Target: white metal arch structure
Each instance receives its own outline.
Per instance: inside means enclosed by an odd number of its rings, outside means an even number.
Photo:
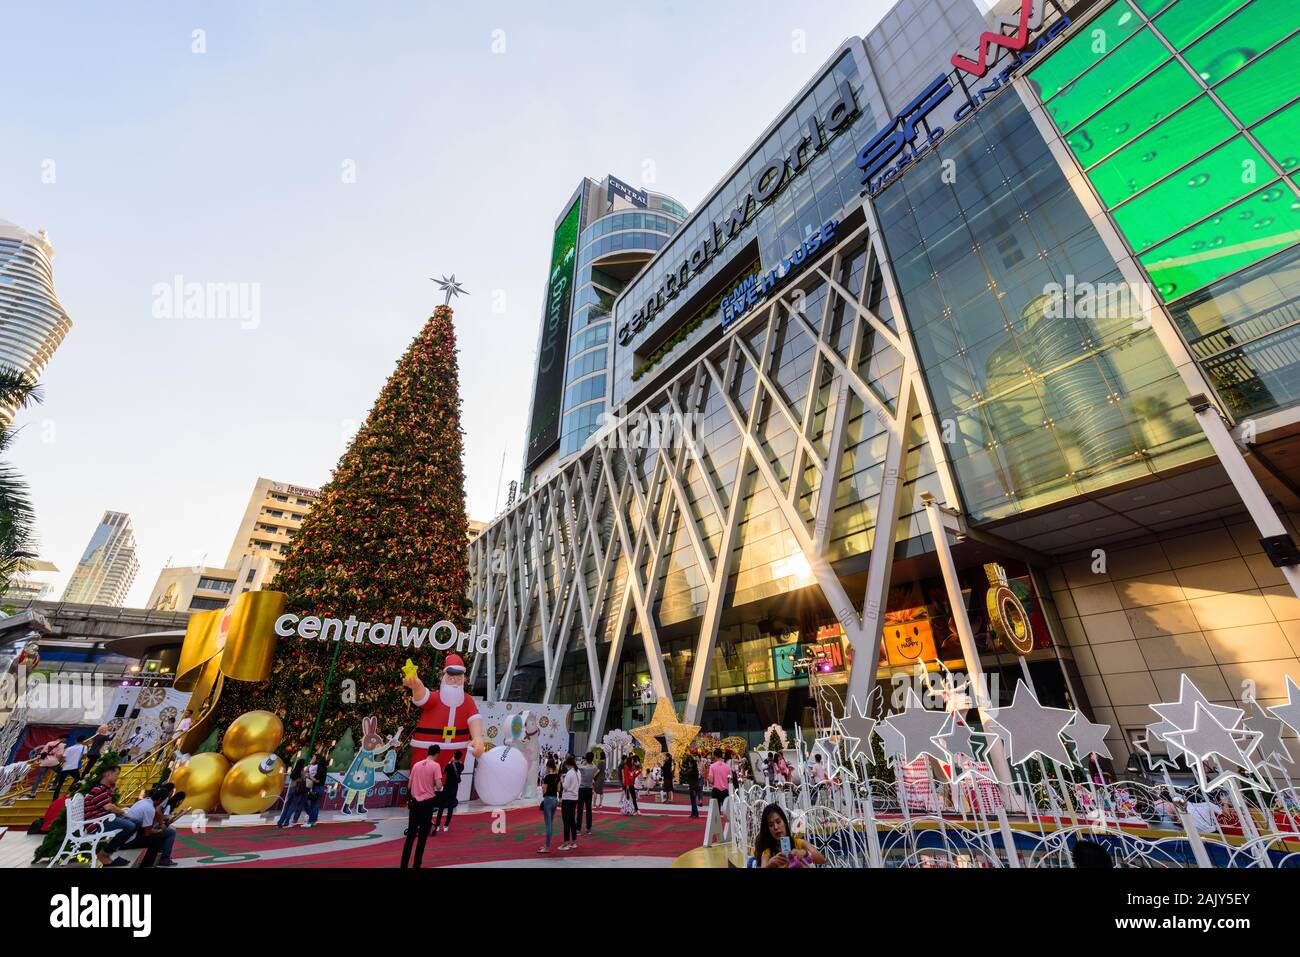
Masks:
[[[807,564],[809,579],[791,587],[817,586],[863,666],[850,674],[850,695],[864,695],[872,688],[899,516],[920,512],[923,489],[953,504],[958,502],[871,209],[865,205],[859,224],[802,271],[800,286],[821,282],[814,308],[797,292],[757,306],[719,343],[664,383],[627,417],[595,434],[583,451],[531,490],[473,540],[470,552],[475,628],[495,635],[495,653],[476,658],[472,679],[485,667],[489,698],[508,697],[526,649],[542,663],[546,702],[553,696],[570,642],[583,644],[594,705],[591,738],[603,733],[620,658],[632,630],[642,639],[655,695],[687,698],[682,720],[698,724],[708,687],[708,673],[744,533],[746,501],[757,494],[771,495],[775,522]],[[687,554],[704,586],[688,687],[670,687],[654,612],[673,550]],[[831,563],[855,555],[866,559],[866,591],[850,594]],[[656,443],[638,441],[637,412],[644,410],[675,434]],[[846,512],[856,509],[871,514],[855,545],[845,542]],[[736,462],[717,467],[717,449],[737,445]],[[792,355],[806,371],[793,375],[799,394],[788,393]],[[924,458],[929,469],[917,479],[905,473]]]

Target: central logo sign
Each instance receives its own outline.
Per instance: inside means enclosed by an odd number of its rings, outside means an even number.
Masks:
[[[626,345],[673,300],[685,291],[696,274],[705,268],[734,237],[754,218],[761,207],[775,199],[794,178],[808,167],[814,157],[824,151],[835,136],[847,128],[858,113],[855,97],[847,81],[842,79],[838,83],[838,95],[820,120],[814,116],[810,118],[788,154],[770,161],[755,176],[748,190],[731,213],[715,223],[660,285],[618,330],[620,345]]]
[[[1030,38],[1043,25],[1045,0],[1023,0],[1018,19],[1002,19],[1000,27],[1015,27],[1015,33],[985,32],[971,58],[956,52],[951,61],[960,71],[982,78],[1001,56],[988,57],[992,46],[1010,52],[1011,62],[984,86],[971,90],[963,80],[959,89],[953,82],[961,77],[956,71],[938,76],[861,149],[856,160],[866,192],[875,195],[945,135],[946,128],[928,123],[928,116],[956,92],[964,93],[964,98],[952,115],[952,122],[961,122],[989,97],[1006,86],[1021,67],[1070,25],[1070,19],[1063,14],[1030,45]],[[922,132],[925,136],[924,142],[917,142]]]

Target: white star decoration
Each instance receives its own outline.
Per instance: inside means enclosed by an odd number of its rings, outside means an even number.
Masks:
[[[973,735],[967,723],[959,712],[949,712],[939,734],[930,739],[948,755],[945,760],[955,765],[957,755],[964,754],[974,758],[976,750],[973,740]]]
[[[1273,706],[1267,709],[1274,717],[1282,721],[1294,732],[1300,735],[1300,687],[1288,674],[1286,680],[1288,696],[1288,702],[1284,705]]]
[[[933,739],[941,730],[946,721],[945,712],[927,710],[912,688],[908,688],[903,711],[886,717],[877,729],[888,726],[891,730],[901,736],[902,742],[898,752],[904,761],[912,761],[924,754],[929,754],[941,762],[946,760],[943,749],[935,745]]]
[[[867,716],[867,710],[861,707],[856,700],[851,698],[847,703],[844,716],[832,719],[832,726],[842,739],[851,760],[861,757],[869,762],[872,756],[870,738],[876,727],[876,720]]]
[[[1147,727],[1148,740],[1153,736],[1171,746],[1171,757],[1178,756],[1178,743],[1169,741],[1168,733],[1179,730],[1190,729],[1194,721],[1196,705],[1202,705],[1224,728],[1236,728],[1245,714],[1240,708],[1211,704],[1184,672],[1180,678],[1179,701],[1149,705],[1151,709],[1164,720]]]
[[[1074,743],[1076,751],[1082,763],[1086,764],[1089,756],[1094,754],[1101,758],[1112,759],[1112,755],[1104,740],[1106,734],[1110,729],[1110,725],[1090,721],[1078,712],[1075,718],[1065,732],[1066,737]]]
[[[1204,702],[1195,703],[1192,727],[1187,729],[1177,729],[1166,733],[1165,740],[1180,748],[1195,772],[1201,788],[1208,794],[1231,778],[1236,778],[1253,787],[1261,786],[1253,775],[1254,767],[1248,753],[1258,746],[1261,733],[1245,729],[1224,726]],[[1245,775],[1220,767],[1212,780],[1208,780],[1206,762],[1212,755],[1221,760],[1220,765],[1231,764],[1245,771]]]
[[[1281,738],[1282,731],[1286,724],[1279,718],[1273,717],[1252,700],[1251,712],[1243,722],[1243,727],[1261,735],[1259,744],[1254,755],[1257,767],[1268,765],[1286,774],[1282,762],[1295,763]]]
[[[1037,754],[1066,766],[1074,764],[1060,736],[1078,714],[1072,710],[1043,706],[1029,687],[1022,680],[1017,682],[1012,704],[998,709],[990,714],[990,720],[999,729],[1007,744],[1009,763],[1021,764]]]

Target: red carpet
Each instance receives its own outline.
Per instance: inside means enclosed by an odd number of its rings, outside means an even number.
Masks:
[[[378,822],[350,823],[322,824],[313,829],[298,828],[283,830],[272,827],[214,828],[202,834],[179,832],[173,857],[214,866],[263,867],[398,867],[404,839],[400,837],[378,840],[372,835]],[[540,810],[514,809],[499,815],[483,813],[455,817],[451,830],[429,837],[423,867],[540,857],[535,852],[542,842],[543,829]],[[552,857],[645,856],[674,858],[699,845],[703,830],[703,819],[692,819],[683,814],[625,817],[614,811],[595,811],[591,838],[580,837],[578,851],[555,852],[562,838],[561,821],[556,814]],[[354,846],[312,852],[312,846],[341,841],[356,842]],[[290,847],[300,849],[293,857],[265,857],[266,852]]]

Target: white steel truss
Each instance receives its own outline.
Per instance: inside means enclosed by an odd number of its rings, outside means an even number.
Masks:
[[[898,519],[920,502],[903,500],[908,448],[928,443],[934,463],[932,490],[955,506],[957,497],[870,205],[863,206],[865,221],[804,270],[798,288],[825,285],[813,315],[798,291],[752,309],[724,340],[660,387],[638,407],[682,426],[671,441],[652,445],[629,435],[626,422],[604,429],[581,452],[496,519],[470,545],[474,628],[493,635],[498,647],[473,661],[471,683],[485,667],[488,699],[509,697],[526,645],[542,664],[546,702],[553,696],[571,641],[582,643],[595,710],[589,736],[597,740],[604,729],[624,643],[634,629],[641,636],[655,696],[686,696],[683,721],[699,723],[737,551],[747,495],[760,485],[770,492],[811,576],[854,649],[849,694],[862,697],[873,687]],[[874,543],[868,555],[865,593],[850,594],[831,564],[835,512],[855,504],[856,482],[842,483],[848,434],[858,416],[885,439],[874,495]],[[706,585],[688,688],[671,688],[654,611],[670,554],[671,530],[680,528]],[[740,450],[734,469],[714,470],[709,443],[690,426],[707,411]],[[812,353],[800,395],[786,394],[779,379],[779,362],[797,349]],[[845,286],[845,267],[866,254],[855,291]],[[775,423],[787,440],[778,451],[769,441],[768,423]],[[877,368],[898,370],[888,386],[875,379]]]

